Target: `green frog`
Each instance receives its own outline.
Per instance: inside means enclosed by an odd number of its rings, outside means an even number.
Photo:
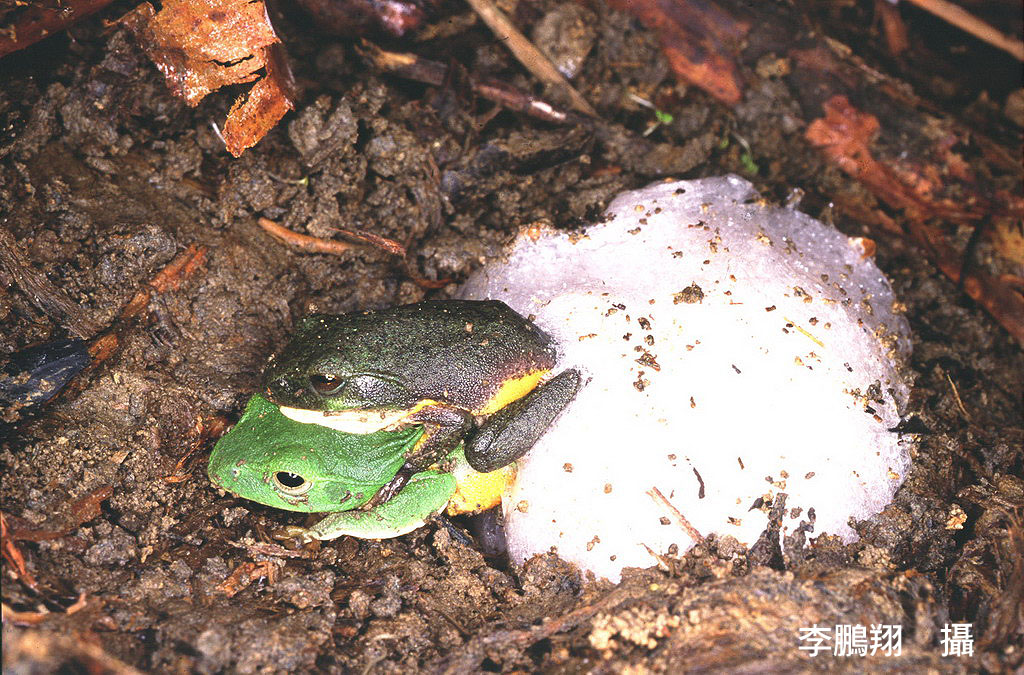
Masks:
[[[349,434],[320,425],[300,423],[283,415],[278,406],[259,395],[254,395],[237,425],[217,442],[209,462],[208,473],[214,483],[225,490],[270,507],[303,512],[327,512],[331,514],[309,529],[291,528],[289,533],[303,540],[329,540],[343,535],[379,539],[399,536],[421,527],[432,515],[446,509],[450,515],[481,511],[499,503],[504,488],[514,476],[514,465],[488,473],[478,473],[467,464],[460,445],[430,468],[413,473],[398,492],[386,496],[382,492],[406,463],[406,454],[425,433],[421,426],[362,434]]]

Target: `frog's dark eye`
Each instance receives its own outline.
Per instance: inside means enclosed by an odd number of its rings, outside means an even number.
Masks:
[[[276,488],[287,495],[298,496],[304,494],[310,490],[313,484],[302,476],[291,472],[280,471],[273,474],[273,481]]]
[[[338,376],[326,374],[311,374],[309,378],[312,389],[321,396],[329,396],[337,393],[345,385],[345,379]]]

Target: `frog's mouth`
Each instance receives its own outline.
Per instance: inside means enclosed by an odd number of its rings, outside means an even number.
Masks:
[[[394,431],[406,425],[406,419],[426,407],[438,404],[432,400],[421,400],[410,408],[400,410],[380,408],[374,409],[332,410],[313,410],[280,406],[279,411],[288,418],[300,423],[315,424],[350,434],[368,434],[380,431]]]

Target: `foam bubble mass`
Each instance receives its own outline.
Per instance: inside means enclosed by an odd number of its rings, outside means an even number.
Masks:
[[[749,546],[764,531],[771,506],[785,493],[784,534],[814,514],[814,535],[825,532],[856,539],[848,520],[869,518],[887,505],[909,469],[910,439],[895,432],[910,393],[903,366],[910,352],[909,325],[898,312],[890,285],[859,242],[796,210],[766,205],[746,180],[730,176],[659,184],[617,196],[602,222],[575,234],[546,230],[525,230],[510,247],[506,258],[486,264],[462,287],[463,298],[500,298],[560,341],[561,368],[578,367],[590,381],[522,462],[518,480],[504,500],[510,551],[516,561],[555,548],[562,557],[615,582],[623,567],[655,565],[655,554],[682,553],[694,544],[692,533],[730,535]]]

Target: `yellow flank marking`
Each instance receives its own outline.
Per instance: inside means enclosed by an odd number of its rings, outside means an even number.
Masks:
[[[462,470],[456,470],[455,475],[457,488],[455,493],[449,501],[446,512],[451,516],[469,513],[474,513],[486,510],[501,503],[502,496],[507,486],[514,480],[516,473],[515,463],[489,473],[478,473],[467,466]]]
[[[539,370],[531,372],[519,377],[506,380],[492,398],[479,409],[472,411],[474,415],[489,415],[503,408],[512,402],[521,398],[534,389],[548,370]]]
[[[410,416],[425,408],[432,406],[439,405],[438,401],[430,399],[423,399],[414,404],[406,413],[405,417]]]

